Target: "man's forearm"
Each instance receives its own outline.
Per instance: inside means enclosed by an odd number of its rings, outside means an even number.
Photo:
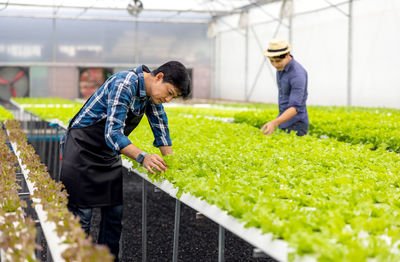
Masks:
[[[130,158],[136,160],[136,159],[140,153],[144,152],[143,151],[135,146],[136,145],[130,144],[119,151],[121,152],[121,153]]]
[[[137,160],[136,159],[140,153],[144,152],[143,151],[132,144],[130,144],[124,148],[119,151],[126,156],[135,160]],[[172,150],[171,146],[160,146],[159,149],[163,156],[174,153],[172,151]]]
[[[272,121],[275,121],[276,125],[280,125],[286,122],[292,118],[296,115],[297,115],[297,109],[296,111],[295,107],[290,107],[285,111],[277,118],[274,120]]]
[[[277,126],[283,123],[284,123],[293,117],[297,114],[297,110],[293,107],[290,107],[277,118],[265,124],[261,129],[264,135],[271,135],[274,131],[276,127]]]
[[[171,146],[160,146],[159,149],[163,156],[170,154],[173,154]]]

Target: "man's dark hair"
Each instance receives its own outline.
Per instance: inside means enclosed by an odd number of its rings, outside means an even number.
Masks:
[[[161,72],[164,74],[163,81],[171,84],[175,87],[181,92],[180,97],[186,98],[190,95],[192,90],[190,77],[188,72],[184,65],[177,61],[169,61],[156,69],[152,71],[152,75],[155,76]]]
[[[275,58],[284,59],[288,53],[290,54],[290,52],[286,53],[278,56],[273,56],[273,58]]]

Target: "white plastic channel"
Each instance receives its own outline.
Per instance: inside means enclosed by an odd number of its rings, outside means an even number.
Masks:
[[[188,193],[183,193],[179,199],[183,203],[196,210],[223,227],[245,240],[245,241],[258,248],[268,255],[279,261],[285,262],[288,261],[288,253],[293,251],[288,245],[287,241],[279,240],[272,240],[272,234],[263,234],[261,230],[256,228],[245,228],[244,223],[233,217],[227,214],[227,212],[222,210],[215,205],[211,205],[207,202],[196,197]],[[134,170],[133,171],[141,177],[159,188],[177,200],[176,194],[178,190],[169,182],[165,180],[161,182],[152,182],[147,175]],[[126,159],[122,159],[123,164],[128,170],[132,170],[132,163]]]
[[[62,243],[65,241],[65,237],[58,237],[56,230],[56,224],[53,222],[47,220],[47,212],[43,210],[43,206],[40,203],[40,199],[32,198],[32,200],[35,204],[35,209],[40,223],[47,242],[48,247],[50,251],[53,261],[66,261],[62,257],[62,253],[67,249],[68,245]],[[30,193],[32,195],[36,188],[34,183],[30,181],[28,175],[30,171],[26,167],[22,162],[20,158],[20,153],[18,150],[17,146],[14,142],[10,142],[16,155]]]

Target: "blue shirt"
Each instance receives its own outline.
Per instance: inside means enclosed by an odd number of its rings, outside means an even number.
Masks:
[[[168,125],[168,120],[162,104],[156,105],[146,94],[143,71],[150,72],[147,66],[143,65],[132,70],[120,72],[110,77],[93,95],[79,113],[71,125],[72,128],[78,128],[90,126],[107,117],[104,133],[107,145],[116,152],[118,152],[125,147],[132,143],[123,133],[125,122],[129,108],[136,116],[146,114],[155,139],[153,144],[155,147],[172,145]]]
[[[277,71],[276,75],[278,87],[279,93],[278,91],[279,116],[290,107],[294,107],[297,111],[297,115],[292,118],[283,124],[279,125],[279,128],[287,128],[297,122],[303,122],[308,125],[309,123],[307,110],[306,105],[307,95],[308,97],[307,85],[308,79],[307,72],[292,56],[292,59],[285,67],[283,71]]]

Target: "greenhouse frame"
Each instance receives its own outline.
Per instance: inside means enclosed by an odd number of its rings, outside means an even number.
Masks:
[[[0,153],[2,173],[0,181],[0,261],[135,261],[283,261],[397,261],[400,257],[400,181],[398,176],[400,171],[400,91],[398,84],[399,54],[390,48],[399,40],[400,0],[209,0],[166,1],[150,0],[37,0],[0,0]],[[68,121],[79,112],[87,99],[107,80],[117,73],[145,65],[153,69],[170,60],[183,62],[191,79],[192,92],[188,99],[164,105],[174,143],[174,157],[165,157],[170,172],[154,174],[128,157],[122,156],[124,187],[124,228],[119,245],[119,257],[112,256],[107,248],[93,240],[99,233],[99,227],[92,225],[89,239],[67,207],[68,194],[60,181],[62,157],[60,146],[71,125]],[[307,108],[310,119],[308,134],[303,137],[277,130],[271,137],[261,134],[268,122],[278,116],[277,71],[263,53],[272,39],[286,39],[291,47],[290,53],[308,72]],[[152,125],[145,120],[128,138],[145,153],[159,154],[152,145]],[[102,211],[96,209],[91,223],[99,222]]]

